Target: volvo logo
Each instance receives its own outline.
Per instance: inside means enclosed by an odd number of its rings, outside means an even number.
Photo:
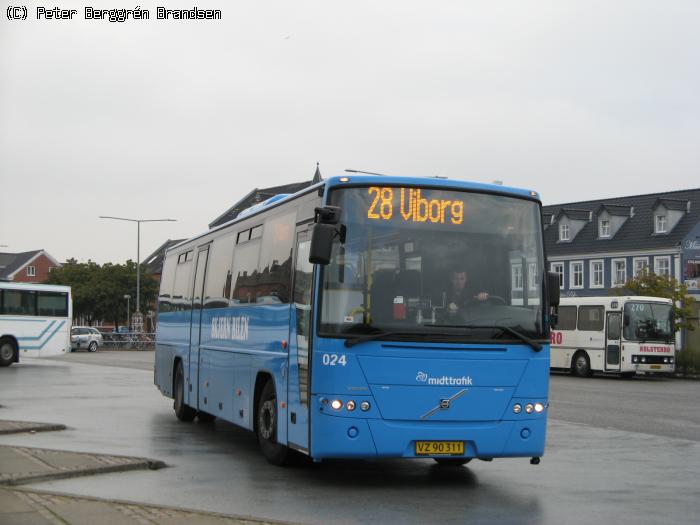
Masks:
[[[453,401],[465,394],[467,391],[467,389],[463,389],[452,396],[453,397],[442,399],[440,400],[437,406],[436,406],[423,415],[422,414],[421,419],[426,419],[435,413],[442,410],[448,410],[451,406],[452,401]]]

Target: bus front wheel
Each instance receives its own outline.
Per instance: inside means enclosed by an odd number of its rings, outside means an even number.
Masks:
[[[590,363],[590,360],[586,352],[582,351],[578,351],[574,356],[572,362],[572,370],[573,374],[579,377],[590,377],[592,374]]]
[[[182,366],[182,362],[179,362],[176,369],[175,377],[174,398],[173,407],[177,418],[182,421],[192,422],[196,414],[196,410],[193,409],[185,404],[184,399],[184,393],[185,389],[184,384],[184,374]]]
[[[277,465],[283,465],[287,463],[291,455],[289,448],[277,442],[278,414],[275,387],[272,380],[268,380],[261,393],[258,403],[256,413],[256,431],[259,444],[263,454],[270,463]]]
[[[4,339],[0,341],[0,366],[6,367],[11,365],[15,360],[15,356],[16,348],[14,344],[10,339]]]

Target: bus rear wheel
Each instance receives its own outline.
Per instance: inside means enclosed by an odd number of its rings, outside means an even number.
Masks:
[[[177,418],[182,421],[192,422],[196,415],[196,410],[186,405],[184,401],[184,374],[182,366],[182,362],[178,362],[175,375],[174,384],[174,398],[173,407]]]
[[[15,361],[15,357],[16,349],[15,345],[10,339],[4,339],[0,341],[0,366],[6,367],[11,365]]]
[[[592,374],[590,363],[590,359],[585,351],[578,351],[574,356],[572,360],[572,373],[579,377],[590,377]]]
[[[472,458],[433,458],[440,466],[455,467],[464,465],[470,462]]]
[[[272,380],[268,380],[262,390],[258,403],[256,411],[256,431],[258,440],[262,453],[269,462],[275,465],[284,465],[290,462],[292,454],[289,448],[277,442],[278,416],[276,394],[274,384]]]

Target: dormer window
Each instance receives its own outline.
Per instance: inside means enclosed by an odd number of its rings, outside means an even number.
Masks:
[[[655,218],[655,233],[666,233],[667,231],[667,219],[666,215],[656,215]]]
[[[604,219],[600,221],[600,230],[599,228],[601,238],[605,238],[610,237],[610,221],[606,219]]]
[[[562,241],[568,241],[569,239],[569,225],[567,224],[560,224],[559,229],[559,240]]]

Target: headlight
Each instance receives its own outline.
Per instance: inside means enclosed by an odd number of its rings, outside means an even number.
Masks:
[[[331,402],[331,407],[335,410],[339,410],[342,408],[343,404],[341,400],[336,399]]]
[[[515,404],[513,407],[513,411],[515,414],[519,414],[522,410],[522,406],[519,404]]]
[[[354,401],[353,400],[349,400],[346,404],[346,409],[349,411],[354,411],[356,407],[356,405]]]
[[[367,411],[370,409],[370,403],[367,401],[362,401],[360,405],[361,410],[366,412]]]
[[[543,404],[538,402],[534,404],[534,409],[536,413],[540,413],[543,412],[544,408],[545,408]]]
[[[530,414],[532,413],[534,409],[534,405],[532,403],[528,403],[527,405],[526,403],[525,409],[526,413]]]

